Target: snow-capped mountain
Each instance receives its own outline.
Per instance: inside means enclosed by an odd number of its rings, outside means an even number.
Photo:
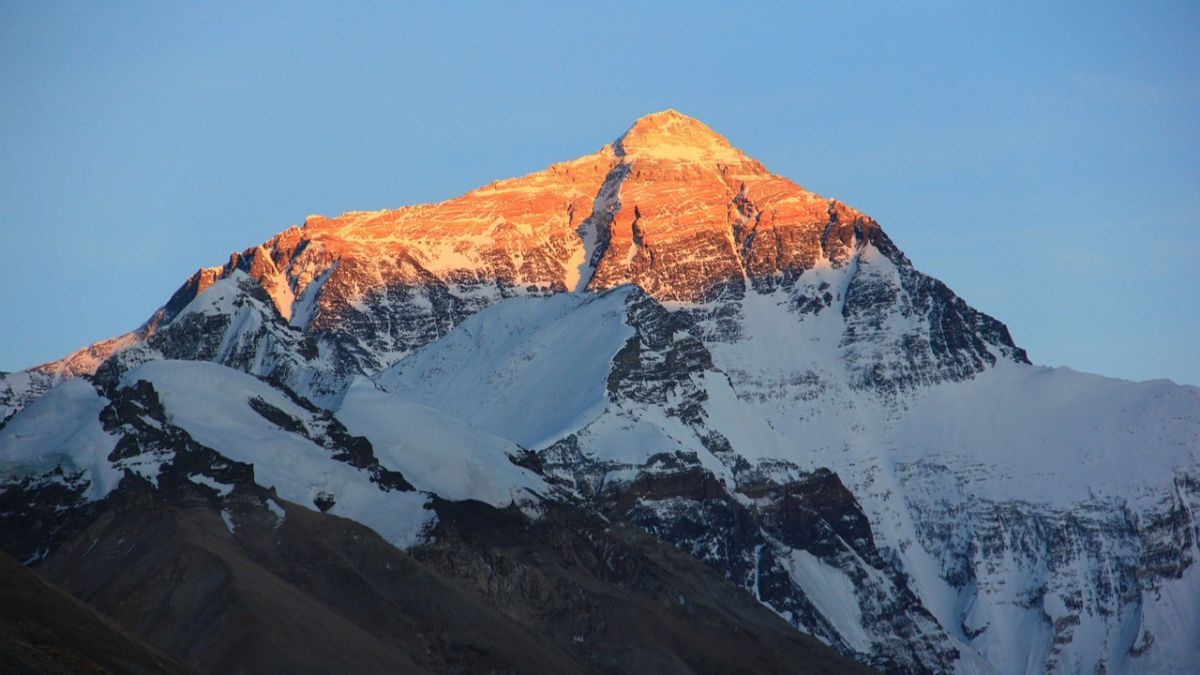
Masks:
[[[794,627],[862,663],[896,672],[1195,672],[1200,653],[1200,389],[1163,382],[1134,383],[1033,365],[1002,323],[972,308],[941,282],[919,272],[872,218],[771,173],[695,119],[670,111],[647,116],[595,153],[436,204],[307,220],[217,267],[200,269],[138,330],[26,372],[1,375],[0,522],[8,551],[26,562],[60,570],[76,539],[134,488],[167,494],[199,486],[217,507],[252,488],[271,491],[259,501],[264,513],[284,512],[277,500],[352,519],[400,549],[424,552],[458,539],[444,528],[464,523],[452,504],[473,499],[528,523],[553,523],[562,508],[634,528],[689,554]],[[430,559],[473,577],[447,549]],[[488,598],[512,598],[502,583],[486,582]]]

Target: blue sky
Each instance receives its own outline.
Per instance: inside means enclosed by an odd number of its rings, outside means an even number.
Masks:
[[[1200,381],[1200,4],[1181,3],[856,3],[831,6],[619,3],[580,9],[581,3],[374,5],[366,3],[70,3],[0,1],[0,368],[20,369],[138,326],[190,274],[313,214],[442,200],[499,177],[518,175],[592,151],[615,137],[640,115],[672,106],[707,123],[775,172],[874,215],[917,266],[1006,323],[1034,361],[1127,378]]]

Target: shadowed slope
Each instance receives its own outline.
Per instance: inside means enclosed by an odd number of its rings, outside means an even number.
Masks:
[[[0,672],[61,674],[84,673],[113,673],[144,674],[191,673],[190,669],[125,630],[67,594],[47,583],[7,555],[0,553]]]
[[[850,672],[860,668],[805,636],[688,557],[635,530],[608,531],[602,521],[567,507],[553,510],[544,522],[534,523],[515,511],[501,511],[477,502],[439,502],[439,541],[408,555],[357,523],[290,505],[258,487],[242,485],[220,501],[196,486],[167,498],[135,480],[115,493],[90,525],[62,545],[38,569],[116,619],[204,672],[644,672],[646,664],[657,664],[657,672]]]

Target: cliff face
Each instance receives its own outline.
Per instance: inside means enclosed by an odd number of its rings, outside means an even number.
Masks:
[[[316,512],[348,518],[453,573],[506,611],[527,612],[533,597],[593,613],[580,634],[603,635],[612,616],[563,588],[592,582],[537,569],[543,543],[611,583],[669,602],[653,571],[607,559],[598,521],[646,534],[686,553],[794,627],[873,667],[896,672],[1165,672],[1200,662],[1200,524],[1200,391],[1163,382],[1136,384],[1032,365],[1001,322],[972,308],[941,282],[919,272],[874,219],[772,174],[698,121],[668,110],[645,117],[598,152],[436,204],[315,218],[192,276],[139,330],[34,370],[3,375],[0,403],[11,418],[0,430],[3,521],[10,551],[31,562],[50,556],[130,490],[175,494],[180,485],[212,485],[221,499],[244,483]],[[498,519],[537,532],[515,565],[475,526]],[[590,518],[585,541],[555,531]],[[586,658],[598,669],[616,656],[601,649]],[[492,512],[511,505],[525,514],[511,522]]]
[[[309,351],[331,361],[341,380],[312,386],[292,375],[295,366],[279,374],[302,393],[322,402],[352,373],[374,374],[442,335],[473,313],[504,298],[605,290],[632,283],[658,301],[694,315],[698,323],[738,311],[735,304],[747,295],[785,292],[801,311],[816,314],[828,308],[845,315],[843,358],[855,363],[861,385],[893,390],[924,382],[967,377],[1000,358],[1027,361],[1002,324],[968,307],[944,285],[917,272],[872,219],[839,202],[821,197],[767,170],[702,123],[670,110],[640,118],[623,136],[592,154],[519,178],[499,181],[443,203],[372,212],[351,212],[335,218],[312,217],[256,247],[232,255],[225,266],[198,270],[138,331],[90,347],[37,370],[60,377],[93,373],[111,354],[141,344],[188,312],[190,302],[218,280],[243,272],[264,293],[262,323],[281,322],[306,338]],[[881,325],[887,314],[898,314],[915,325],[899,332]],[[720,326],[708,335],[720,339]],[[275,360],[265,353],[257,361]]]

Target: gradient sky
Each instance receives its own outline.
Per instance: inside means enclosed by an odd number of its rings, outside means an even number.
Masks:
[[[476,4],[399,7],[361,3],[67,3],[0,0],[0,370],[15,370],[60,356],[89,342],[136,328],[195,268],[216,264],[314,212],[328,215],[445,199],[497,178],[519,175],[595,150],[643,114],[670,107],[703,120],[773,171],[874,215],[919,269],[940,278],[973,305],[1003,320],[1034,361],[1127,378],[1200,381],[1200,3],[873,3],[827,6],[617,3]]]

